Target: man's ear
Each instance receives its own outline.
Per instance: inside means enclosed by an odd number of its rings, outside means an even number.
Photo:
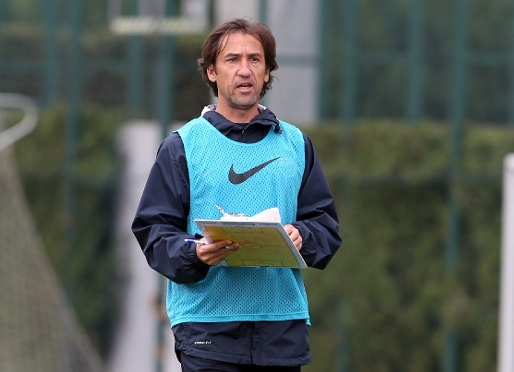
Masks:
[[[211,82],[215,82],[216,80],[216,74],[215,69],[213,64],[211,64],[207,69],[207,75],[209,79]]]
[[[270,76],[270,71],[268,68],[264,77],[264,81],[266,84],[269,80]]]

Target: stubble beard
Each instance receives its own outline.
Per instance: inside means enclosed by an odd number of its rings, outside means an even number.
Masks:
[[[243,110],[247,110],[250,109],[255,106],[255,104],[259,102],[259,95],[256,94],[251,97],[247,99],[238,99],[237,97],[231,96],[229,102],[231,107],[235,109]]]
[[[246,110],[250,109],[256,105],[260,99],[261,89],[255,91],[252,95],[248,96],[240,96],[234,91],[230,94],[227,101],[232,108],[240,110]]]

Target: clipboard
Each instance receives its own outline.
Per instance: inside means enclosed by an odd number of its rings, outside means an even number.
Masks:
[[[213,242],[223,240],[228,240],[242,244],[241,248],[237,251],[229,255],[219,266],[252,267],[300,268],[308,268],[305,262],[280,222],[263,222],[247,220],[246,221],[210,220],[196,219],[195,222],[205,237],[209,242]]]

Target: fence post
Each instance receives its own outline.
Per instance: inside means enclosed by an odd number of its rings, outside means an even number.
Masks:
[[[510,126],[514,126],[514,4],[510,4],[510,12],[512,16],[511,23],[510,32],[509,55],[509,61],[508,65],[509,73],[509,98],[507,102],[509,102],[508,116],[509,124]]]
[[[133,113],[140,114],[143,112],[143,107],[142,92],[144,91],[142,74],[143,68],[143,41],[141,35],[131,35],[128,39],[128,56],[129,66],[127,70],[128,77],[127,88],[128,86],[127,102],[128,106]],[[131,15],[138,16],[138,0],[131,0]]]
[[[59,93],[59,69],[58,54],[59,48],[58,39],[57,0],[46,0],[46,3],[44,7],[44,18],[46,35],[45,36],[45,68],[41,70],[44,72],[44,76],[43,80],[45,85],[43,101],[43,106],[50,106],[56,103]]]
[[[424,0],[411,0],[411,8],[409,34],[409,57],[408,84],[406,104],[407,118],[411,123],[418,121],[421,114],[423,97],[422,92],[422,64],[423,36],[423,17],[425,4]]]
[[[71,31],[71,35],[68,47],[68,64],[67,68],[68,76],[68,84],[67,88],[68,104],[65,133],[65,153],[64,176],[64,206],[65,210],[67,227],[66,232],[66,242],[68,259],[68,263],[65,275],[65,287],[70,303],[74,304],[74,287],[73,268],[75,252],[77,245],[77,182],[76,165],[78,158],[79,134],[79,113],[82,87],[81,36],[81,0],[70,0],[69,7],[69,24]]]
[[[455,0],[455,35],[452,96],[450,98],[450,128],[451,132],[450,143],[450,165],[448,181],[449,196],[448,203],[449,212],[448,233],[446,247],[446,267],[448,279],[453,279],[457,274],[460,246],[460,233],[461,217],[458,199],[458,191],[460,179],[460,163],[462,150],[463,123],[465,115],[466,85],[467,45],[467,0]],[[458,337],[452,324],[445,323],[445,354],[443,367],[445,372],[457,372],[459,367],[458,346]]]
[[[344,111],[342,115],[344,122],[348,125],[352,125],[357,114],[356,102],[357,88],[357,75],[358,53],[357,47],[358,33],[358,4],[357,0],[345,0],[344,29],[343,41],[344,65],[344,92],[342,95],[342,106]]]

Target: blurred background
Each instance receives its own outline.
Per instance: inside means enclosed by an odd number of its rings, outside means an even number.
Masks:
[[[159,143],[172,129],[199,115],[203,105],[214,102],[195,65],[207,33],[226,20],[242,16],[267,23],[277,39],[279,69],[272,89],[262,101],[281,119],[297,125],[311,136],[336,198],[344,245],[325,271],[304,270],[310,302],[313,363],[305,371],[327,372],[494,371],[497,366],[501,239],[502,165],[504,156],[514,149],[514,4],[509,0],[90,0],[0,0],[0,129],[0,260],[0,372],[34,371],[179,371],[163,306],[164,281],[148,267],[129,228]],[[20,140],[11,130],[21,123],[27,127]]]

